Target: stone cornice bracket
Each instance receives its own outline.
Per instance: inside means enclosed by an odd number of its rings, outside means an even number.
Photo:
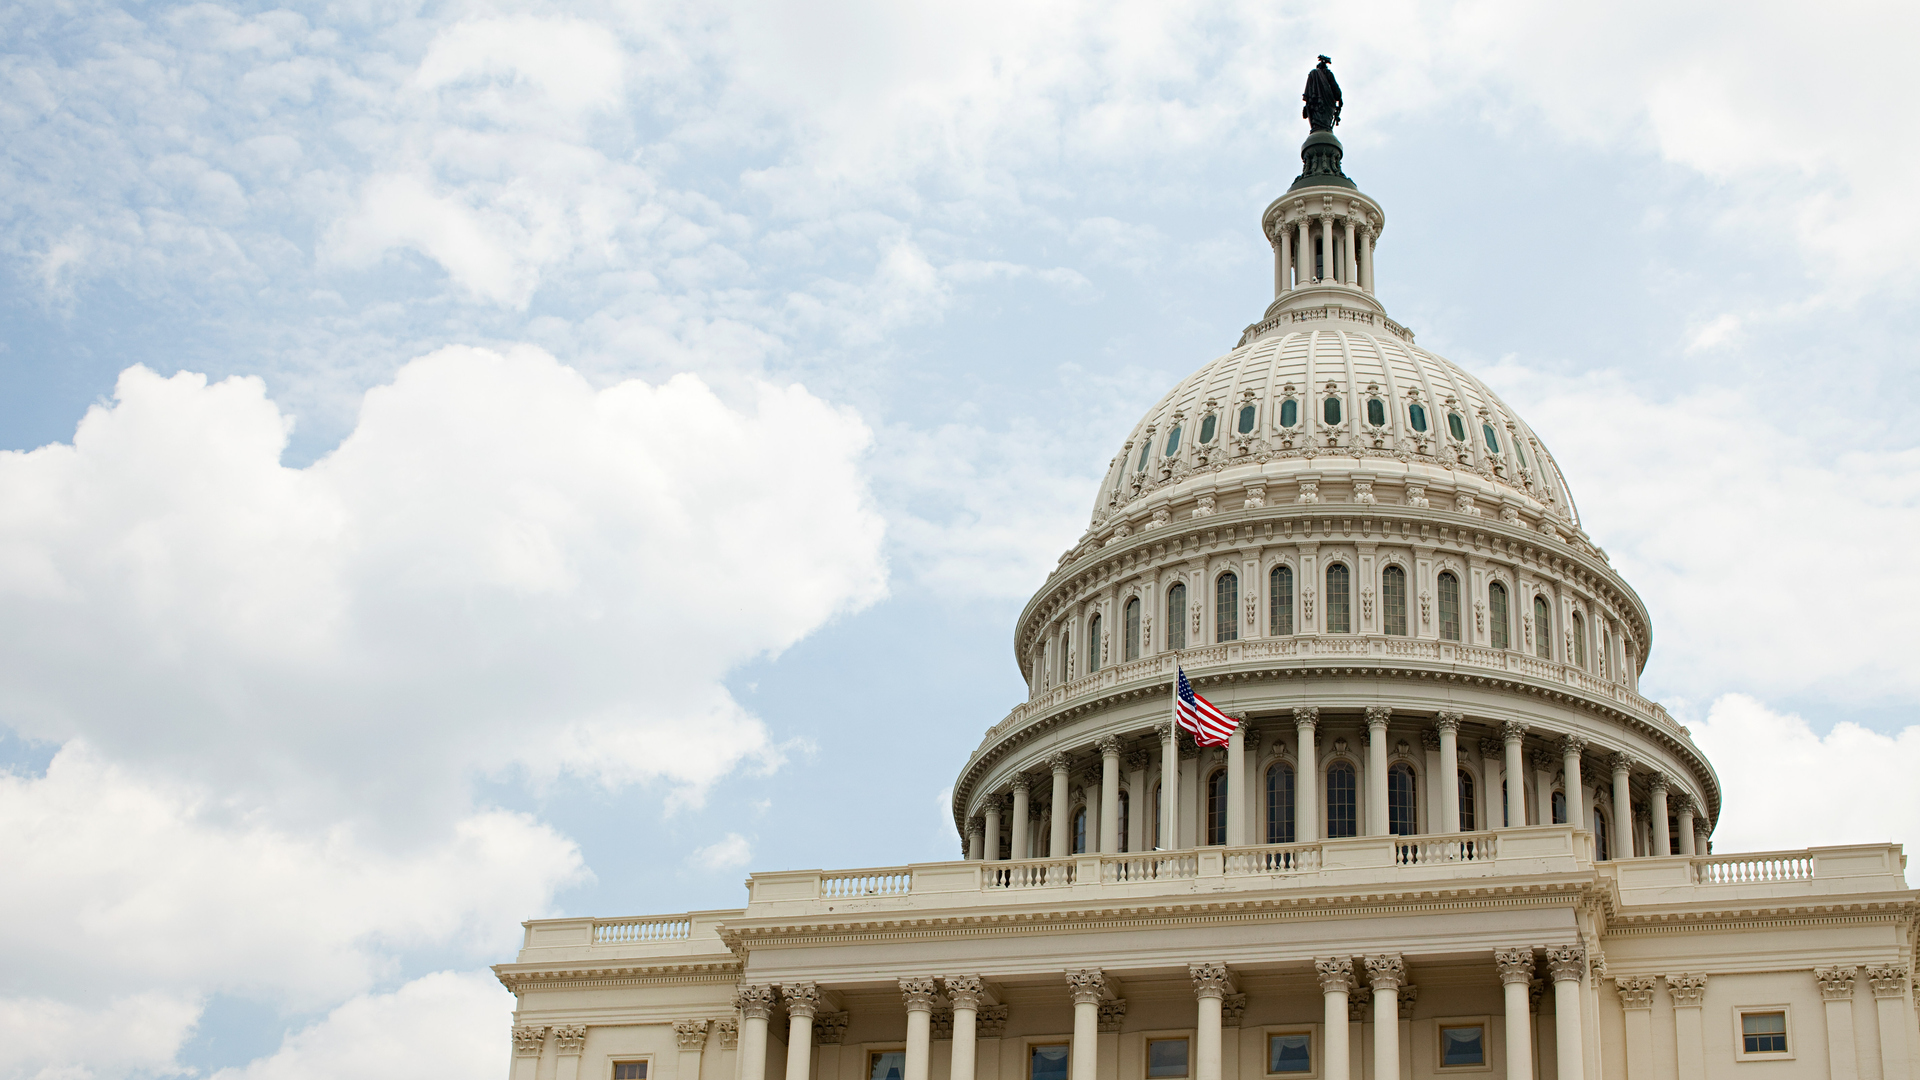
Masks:
[[[1004,1035],[1009,1013],[1009,1007],[1005,1005],[983,1007],[979,1010],[976,1021],[976,1038],[1000,1038]]]
[[[1708,976],[1702,973],[1682,973],[1661,976],[1667,985],[1668,993],[1675,1007],[1700,1007],[1703,1003],[1705,989]]]
[[[1608,764],[1612,773],[1616,775],[1623,773],[1630,774],[1635,764],[1635,760],[1629,755],[1623,752],[1614,752],[1608,759]]]
[[[1503,743],[1515,743],[1523,741],[1529,729],[1527,725],[1516,721],[1507,721],[1500,726],[1500,736]]]
[[[1656,980],[1652,976],[1618,978],[1614,979],[1623,1009],[1635,1009],[1648,1010],[1652,1008],[1655,984]]]
[[[1405,984],[1406,976],[1404,960],[1400,955],[1383,955],[1366,958],[1365,963],[1370,987],[1377,992],[1383,990],[1396,990]]]
[[[1577,756],[1583,753],[1589,741],[1577,735],[1564,735],[1558,742],[1557,747],[1562,756],[1572,755]]]
[[[947,976],[942,980],[947,997],[955,1009],[972,1010],[977,1012],[985,995],[985,984],[983,979],[975,974],[962,976]]]
[[[1108,756],[1119,757],[1123,754],[1123,746],[1121,740],[1114,736],[1108,736],[1097,741],[1095,747],[1098,752],[1103,759]]]
[[[811,982],[782,984],[779,988],[790,1016],[804,1016],[811,1018],[816,1017],[821,1001],[821,993],[817,985]]]
[[[1495,950],[1494,956],[1495,962],[1503,984],[1518,983],[1525,984],[1531,980],[1535,967],[1533,951],[1530,947]]]
[[[850,1014],[845,1011],[822,1011],[816,1013],[812,1024],[813,1042],[818,1045],[842,1045]]]
[[[1048,758],[1047,763],[1053,773],[1058,774],[1069,772],[1071,767],[1070,758],[1064,753],[1056,753]]]
[[[674,1021],[673,1026],[678,1047],[681,1051],[698,1051],[703,1049],[707,1041],[710,1020],[704,1019],[683,1019]]]
[[[1188,964],[1188,967],[1196,998],[1223,998],[1234,990],[1227,966],[1223,963],[1209,963]]]
[[[907,1012],[932,1012],[937,994],[936,980],[930,977],[918,977],[897,980]]]
[[[1069,986],[1070,996],[1075,1005],[1100,1002],[1107,994],[1106,980],[1100,969],[1071,969],[1065,972],[1065,978]]]
[[[585,1025],[571,1025],[553,1027],[557,1053],[563,1056],[576,1056],[582,1053],[587,1029]]]
[[[767,1019],[771,1016],[775,1002],[775,990],[772,984],[744,984],[735,991],[734,1003],[742,1018],[752,1018]]]
[[[1222,998],[1222,1027],[1240,1027],[1247,1007],[1247,993],[1229,993]]]
[[[1388,725],[1392,716],[1392,708],[1383,706],[1369,706],[1364,711],[1365,721],[1369,729],[1376,727],[1384,727]]]
[[[1098,1033],[1117,1033],[1121,1031],[1127,1010],[1127,1001],[1123,998],[1109,998],[1099,1002],[1096,1027]]]
[[[1579,981],[1586,973],[1587,959],[1584,947],[1577,945],[1565,945],[1546,948],[1545,956],[1552,982]]]
[[[517,1026],[511,1031],[517,1056],[536,1056],[540,1054],[544,1043],[547,1030],[546,1026]]]
[[[720,1050],[726,1050],[735,1049],[737,1045],[738,1031],[738,1022],[736,1018],[726,1017],[714,1020],[713,1029],[718,1036]]]
[[[1849,1001],[1855,996],[1855,980],[1858,970],[1852,966],[1816,968],[1813,973],[1824,1001]]]
[[[1353,965],[1350,958],[1342,957],[1320,959],[1316,958],[1314,962],[1317,977],[1324,993],[1350,992],[1354,985]]]
[[[1316,728],[1319,720],[1319,707],[1306,706],[1304,707],[1296,707],[1293,711],[1293,718],[1297,729],[1304,731]]]
[[[1876,998],[1903,997],[1909,983],[1909,968],[1905,965],[1869,966],[1865,968],[1865,975]]]
[[[1457,734],[1464,719],[1464,714],[1459,712],[1437,712],[1435,716],[1435,728],[1442,732],[1452,732]]]

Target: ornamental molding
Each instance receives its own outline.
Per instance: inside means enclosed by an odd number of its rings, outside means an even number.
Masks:
[[[1068,984],[1070,998],[1076,1006],[1082,1004],[1097,1004],[1106,996],[1107,990],[1106,980],[1099,968],[1067,970],[1065,977]]]
[[[1127,1010],[1127,1001],[1123,998],[1110,998],[1099,1002],[1096,1024],[1097,1033],[1117,1033],[1121,1031]]]
[[[1220,998],[1233,991],[1232,981],[1225,964],[1209,962],[1189,964],[1189,974],[1197,998]]]
[[[1237,1028],[1241,1026],[1247,1006],[1248,998],[1246,993],[1230,993],[1222,997],[1222,1015],[1221,1019],[1223,1027]]]
[[[543,1047],[547,1030],[546,1026],[517,1026],[512,1029],[512,1034],[516,1055],[524,1057],[539,1055]]]
[[[977,976],[949,976],[943,980],[946,996],[956,1010],[978,1011],[985,994],[985,984],[983,978]]]
[[[1344,957],[1315,959],[1314,963],[1317,977],[1324,993],[1349,992],[1354,988],[1354,976],[1352,959]]]
[[[1617,991],[1624,1009],[1635,1009],[1648,1010],[1652,1008],[1656,980],[1650,976],[1615,978]]]
[[[897,980],[907,1012],[931,1012],[934,1007],[938,990],[936,981],[932,976],[903,978]]]
[[[673,1022],[677,1046],[681,1051],[701,1051],[705,1046],[711,1021],[705,1019],[681,1019]]]
[[[1518,983],[1527,983],[1532,979],[1535,966],[1533,951],[1531,946],[1496,950],[1494,955],[1496,966],[1503,984]]]
[[[1004,1005],[982,1007],[976,1017],[976,1038],[992,1038],[997,1039],[1003,1037],[1009,1014],[1009,1007]]]
[[[1903,997],[1910,984],[1909,967],[1902,965],[1868,966],[1864,971],[1865,976],[1876,999]]]
[[[772,984],[744,984],[735,991],[734,1004],[743,1019],[767,1019],[771,1017],[775,1001],[775,991]]]
[[[738,1030],[738,1021],[733,1016],[715,1019],[713,1029],[718,1037],[720,1049],[724,1051],[737,1048]]]
[[[1849,1001],[1854,998],[1857,969],[1852,966],[1837,966],[1826,968],[1815,968],[1813,974],[1824,1001]]]
[[[557,1053],[562,1056],[576,1056],[582,1053],[587,1030],[585,1025],[555,1026],[553,1032]]]
[[[1396,990],[1405,982],[1405,966],[1403,958],[1399,955],[1385,954],[1366,958],[1365,962],[1369,984],[1376,992],[1384,989]]]
[[[1584,947],[1576,945],[1551,946],[1546,950],[1545,958],[1553,982],[1578,981],[1585,976],[1587,968],[1587,960]]]
[[[1666,983],[1669,996],[1675,1007],[1699,1007],[1703,1005],[1708,976],[1703,973],[1684,973],[1661,976]]]
[[[814,1017],[818,1012],[822,996],[817,983],[798,983],[782,984],[779,989],[790,1016]]]

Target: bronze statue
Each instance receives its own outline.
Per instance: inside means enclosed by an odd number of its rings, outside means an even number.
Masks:
[[[1332,58],[1320,54],[1318,64],[1309,74],[1303,96],[1305,106],[1301,116],[1309,120],[1311,132],[1330,131],[1339,123],[1342,104],[1341,90],[1329,66]]]

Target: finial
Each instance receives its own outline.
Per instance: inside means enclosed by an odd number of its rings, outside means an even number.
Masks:
[[[1330,68],[1331,57],[1319,55],[1319,64],[1309,72],[1303,98],[1304,104],[1302,116],[1309,121],[1310,134],[1301,147],[1302,171],[1288,190],[1316,186],[1357,187],[1342,171],[1343,148],[1332,130],[1339,122],[1343,101],[1341,90]]]

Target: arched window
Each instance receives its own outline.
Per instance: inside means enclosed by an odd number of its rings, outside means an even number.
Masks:
[[[1610,847],[1610,838],[1606,819],[1598,807],[1593,810],[1593,829],[1597,860],[1608,860],[1612,858]]]
[[[1207,779],[1206,845],[1222,845],[1226,843],[1226,830],[1228,795],[1227,773],[1223,768],[1211,774]]]
[[[1269,585],[1270,617],[1270,634],[1276,636],[1290,635],[1294,633],[1293,602],[1293,571],[1289,566],[1279,565],[1271,569]]]
[[[1551,660],[1554,655],[1551,646],[1552,634],[1552,619],[1550,606],[1544,597],[1536,596],[1534,601],[1535,651],[1538,657]]]
[[[1352,633],[1351,618],[1350,571],[1344,563],[1333,563],[1328,566],[1326,573],[1327,588],[1325,602],[1326,632],[1342,634]]]
[[[1187,607],[1186,588],[1184,584],[1175,584],[1169,589],[1168,594],[1165,628],[1167,647],[1175,651],[1184,649],[1186,643],[1186,611]]]
[[[1075,810],[1072,820],[1071,850],[1073,854],[1084,854],[1087,850],[1088,812],[1085,806]]]
[[[1118,811],[1119,815],[1118,832],[1118,850],[1124,852],[1132,850],[1129,844],[1130,793],[1124,790],[1118,795]]]
[[[1345,762],[1337,762],[1329,768],[1326,777],[1326,794],[1327,838],[1332,839],[1357,836],[1357,777],[1352,765]]]
[[[1253,404],[1247,404],[1240,409],[1237,424],[1237,431],[1241,434],[1250,434],[1254,431],[1257,409]]]
[[[1162,846],[1161,832],[1162,810],[1162,786],[1160,782],[1156,782],[1153,788],[1150,807],[1151,813],[1151,819],[1149,823],[1149,834],[1152,839],[1151,848],[1157,850]]]
[[[1367,422],[1372,426],[1384,426],[1386,422],[1385,402],[1377,398],[1369,398],[1366,404]]]
[[[1096,614],[1089,620],[1088,653],[1086,670],[1089,674],[1098,671],[1100,666],[1101,626],[1101,616]]]
[[[1411,767],[1403,762],[1390,767],[1388,774],[1388,819],[1390,835],[1414,835],[1417,831],[1417,822],[1415,796],[1416,790],[1415,776]]]
[[[1230,570],[1213,580],[1213,641],[1240,641],[1240,579]]]
[[[1382,573],[1382,608],[1384,633],[1389,635],[1404,636],[1408,635],[1406,573],[1400,566],[1387,566]]]
[[[1060,639],[1060,679],[1063,683],[1069,680],[1072,676],[1071,660],[1072,656],[1071,639],[1071,630],[1063,630]]]
[[[1428,429],[1427,412],[1422,405],[1416,402],[1409,405],[1409,419],[1410,425],[1414,431],[1425,433]]]
[[[1475,803],[1475,782],[1472,774],[1463,769],[1458,771],[1457,785],[1459,814],[1459,827],[1462,832],[1471,832],[1477,829],[1477,815]]]
[[[1124,609],[1124,632],[1125,638],[1124,655],[1127,660],[1139,659],[1141,652],[1141,602],[1137,596],[1128,601]]]
[[[1283,762],[1275,762],[1266,772],[1266,842],[1270,844],[1295,842],[1296,833],[1295,818],[1295,774],[1292,767]]]
[[[1510,648],[1509,615],[1508,594],[1503,584],[1496,582],[1489,584],[1489,618],[1492,648],[1503,650]]]
[[[1280,413],[1280,426],[1284,428],[1294,428],[1298,422],[1298,402],[1291,397],[1282,402]]]
[[[1324,422],[1328,425],[1337,425],[1341,423],[1343,414],[1341,398],[1330,395],[1324,400],[1323,415]]]
[[[1440,575],[1438,580],[1440,636],[1446,640],[1461,641],[1460,587],[1458,577],[1448,571]]]
[[[1584,619],[1580,613],[1575,612],[1572,617],[1573,655],[1573,662],[1584,670],[1587,666],[1587,650]]]
[[[1567,815],[1567,803],[1566,796],[1564,791],[1557,790],[1552,793],[1551,800],[1551,817],[1554,824],[1566,823]]]

